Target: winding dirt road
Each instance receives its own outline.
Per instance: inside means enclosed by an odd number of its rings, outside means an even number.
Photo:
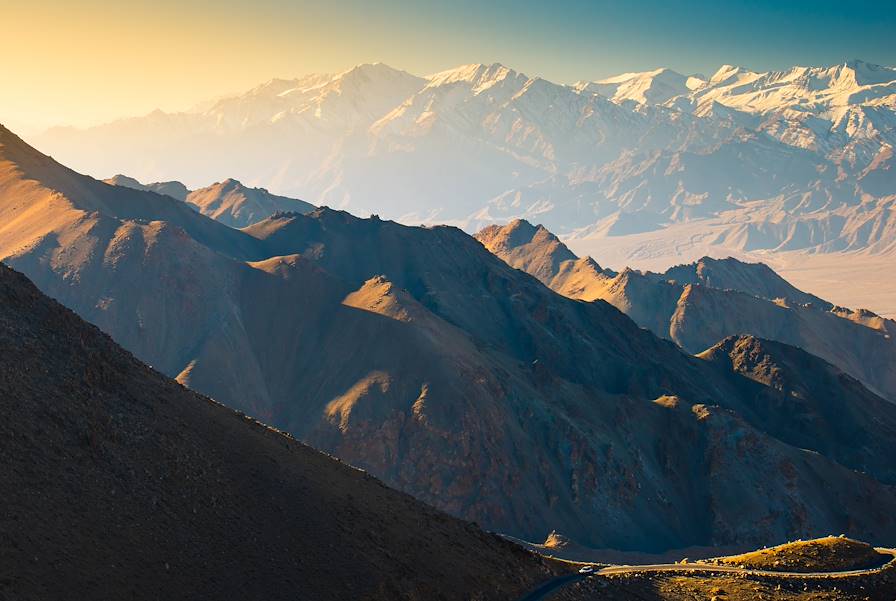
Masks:
[[[724,573],[734,573],[755,576],[765,576],[781,578],[816,579],[846,577],[878,573],[891,567],[896,567],[896,549],[876,548],[878,552],[894,556],[890,561],[878,567],[854,570],[829,572],[789,572],[744,568],[736,566],[711,564],[698,562],[690,563],[633,565],[617,565],[600,568],[589,574],[573,573],[558,577],[546,582],[519,600],[521,601],[543,601],[559,589],[572,583],[588,578],[613,575],[649,572],[701,572],[713,574]]]

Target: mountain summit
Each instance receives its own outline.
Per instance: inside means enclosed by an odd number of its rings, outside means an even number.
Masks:
[[[201,213],[229,226],[240,228],[256,223],[278,212],[289,211],[308,212],[314,209],[313,205],[301,200],[275,195],[263,188],[250,188],[233,179],[228,179],[202,189],[196,190],[187,195],[185,201]]]
[[[583,92],[599,94],[605,96],[618,103],[629,101],[639,104],[655,105],[664,103],[675,97],[686,95],[691,91],[707,84],[698,76],[686,76],[666,68],[661,68],[656,70],[636,73],[628,73],[592,82],[580,82],[574,87]]]

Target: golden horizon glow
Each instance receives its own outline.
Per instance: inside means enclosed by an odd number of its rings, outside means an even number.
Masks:
[[[239,93],[274,77],[291,78],[314,72],[339,72],[361,63],[378,61],[421,75],[467,63],[502,62],[527,74],[565,83],[666,66],[684,73],[710,70],[723,63],[746,64],[757,69],[781,68],[795,64],[830,64],[850,57],[883,64],[896,64],[896,47],[888,42],[896,22],[896,8],[883,4],[872,11],[851,10],[847,3],[833,3],[807,11],[784,9],[773,0],[719,5],[705,0],[695,0],[687,10],[658,0],[635,0],[637,10],[621,3],[587,0],[559,0],[551,5],[527,0],[472,1],[400,0],[331,0],[325,3],[308,0],[180,0],[102,2],[89,0],[0,0],[0,28],[5,53],[0,65],[0,122],[27,132],[58,124],[85,126],[161,109],[182,110],[221,95]],[[761,22],[769,41],[755,45],[755,22]]]
[[[15,50],[0,65],[0,81],[4,81],[4,93],[0,99],[0,121],[26,127],[43,127],[55,124],[88,125],[155,110],[184,110],[201,101],[224,94],[241,92],[272,77],[293,77],[312,72],[340,71],[351,66],[357,53],[350,49],[331,48],[321,27],[300,27],[290,31],[255,30],[245,25],[237,11],[211,10],[200,15],[173,9],[173,5],[162,3],[154,7],[120,9],[111,3],[107,6],[65,6],[34,8],[21,6],[3,7],[5,46]]]

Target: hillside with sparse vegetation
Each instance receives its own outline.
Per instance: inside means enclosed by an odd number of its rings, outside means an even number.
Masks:
[[[832,536],[808,541],[797,541],[744,554],[720,558],[714,561],[724,564],[742,566],[746,568],[777,571],[802,572],[844,571],[864,569],[881,566],[891,560],[892,556],[879,552],[870,544],[841,536]]]

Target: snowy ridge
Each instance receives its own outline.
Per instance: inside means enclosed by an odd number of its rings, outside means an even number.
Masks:
[[[892,150],[896,143],[896,69],[855,60],[836,65],[761,72],[726,64],[709,76],[680,74],[665,68],[568,85],[531,77],[500,64],[471,64],[421,77],[378,63],[361,65],[341,73],[272,80],[241,95],[222,99],[201,111],[177,114],[155,113],[86,130],[53,129],[33,141],[41,148],[85,171],[98,174],[126,173],[145,181],[179,179],[192,187],[229,177],[325,205],[412,222],[450,222],[472,230],[517,218],[537,219],[558,234],[580,238],[619,238],[664,231],[673,247],[691,224],[706,223],[704,243],[738,251],[806,250],[816,253],[859,251],[884,254],[896,251],[896,171]]]

